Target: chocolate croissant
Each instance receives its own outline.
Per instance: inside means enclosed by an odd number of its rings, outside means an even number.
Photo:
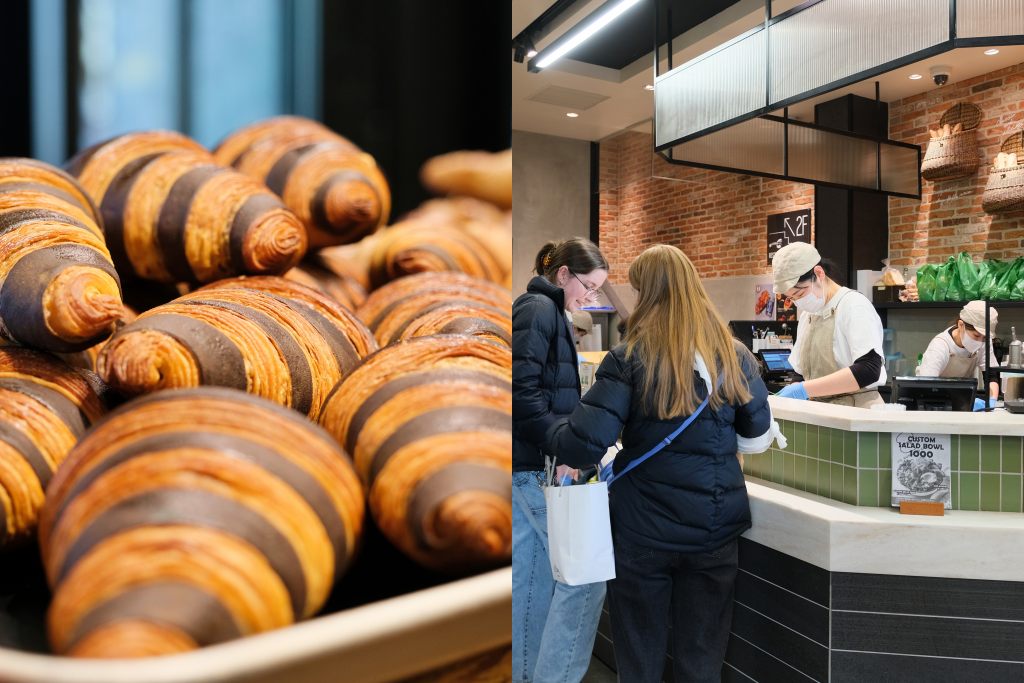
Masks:
[[[357,311],[358,317],[375,333],[389,316],[393,320],[401,316],[419,312],[417,306],[404,306],[405,302],[412,297],[433,293],[440,293],[452,300],[468,300],[486,304],[511,315],[512,298],[509,292],[499,285],[467,275],[450,272],[431,272],[405,277],[394,281],[374,291]]]
[[[429,220],[407,220],[390,227],[366,240],[363,253],[367,254],[371,288],[376,289],[393,280],[416,273],[446,271],[460,272],[494,282],[503,282],[505,274],[501,266],[487,247],[474,237],[461,229]]]
[[[100,212],[85,189],[66,171],[34,159],[24,158],[8,157],[0,159],[0,192],[6,192],[25,189],[43,192],[64,200],[86,213],[88,217],[102,229],[103,225]]]
[[[386,348],[370,356],[334,389],[320,416],[320,423],[351,453],[369,500],[371,514],[382,532],[407,555],[430,569],[459,572],[506,564],[511,554],[511,351],[504,346],[475,337],[455,335],[416,338]]]
[[[477,336],[511,346],[511,317],[509,313],[485,304],[462,300],[449,300],[433,301],[408,317],[395,328],[385,345],[401,340],[440,334],[463,334]],[[386,324],[378,328],[378,334],[382,337],[386,336],[392,324],[390,320],[386,320]]]
[[[86,349],[109,336],[122,312],[120,281],[111,261],[100,226],[93,219],[89,205],[60,190],[38,183],[0,182],[0,335],[9,343],[56,352],[70,353]]]
[[[406,217],[444,223],[457,227],[470,235],[483,245],[500,266],[504,275],[512,271],[512,239],[510,217],[510,212],[500,210],[492,204],[469,197],[450,197],[426,201]]]
[[[437,156],[427,161],[421,169],[421,180],[427,188],[439,194],[466,195],[490,202],[508,210],[512,205],[512,149],[494,153],[479,151],[459,151]]]
[[[317,123],[295,117],[281,117],[243,128],[229,135],[214,152],[220,164],[231,166],[265,184],[285,202],[302,220],[307,228],[311,246],[322,246],[355,242],[386,224],[390,211],[391,199],[388,184],[372,156],[361,151],[349,141]]]
[[[223,386],[246,391],[315,417],[334,384],[375,347],[362,326],[339,307],[334,311],[252,288],[241,288],[230,284],[197,291],[141,314],[135,321],[120,328],[100,352],[96,362],[97,373],[112,387],[129,396],[178,387]],[[296,290],[302,286],[280,278],[281,286]]]
[[[89,426],[103,417],[106,410],[86,378],[57,358],[37,351],[10,347],[0,349],[0,550],[22,545],[34,536],[46,489],[55,471]]]
[[[306,249],[306,234],[298,218],[263,186],[243,174],[218,166],[214,158],[197,143],[177,133],[159,131],[124,135],[81,152],[68,165],[101,208],[113,261],[121,271],[159,282],[205,283],[241,274],[279,274],[299,262]]]
[[[171,654],[285,626],[316,613],[323,606],[335,580],[346,571],[359,545],[365,501],[348,457],[326,433],[300,415],[253,396],[229,389],[205,387],[164,392],[138,399],[115,411],[74,449],[51,482],[39,532],[45,571],[54,593],[48,616],[49,639],[55,653],[84,657],[119,658]]]

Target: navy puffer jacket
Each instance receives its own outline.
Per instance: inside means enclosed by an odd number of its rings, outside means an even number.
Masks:
[[[743,475],[737,459],[737,437],[758,438],[770,430],[771,418],[766,389],[755,362],[736,341],[737,352],[753,398],[744,405],[724,405],[716,411],[707,406],[695,420],[666,447],[616,481],[610,487],[610,508],[613,530],[638,545],[673,552],[709,552],[733,540],[752,525]],[[569,418],[557,421],[549,430],[550,449],[567,465],[580,466],[599,461],[622,432],[623,450],[615,457],[614,472],[619,473],[634,459],[642,456],[681,425],[685,416],[663,421],[643,411],[640,403],[644,374],[635,357],[625,360],[625,345],[619,345],[606,356],[597,373],[595,383]],[[707,395],[704,383],[694,371],[694,386],[700,401]]]
[[[548,429],[557,419],[571,414],[580,401],[580,382],[576,351],[571,328],[564,309],[564,291],[539,275],[531,280],[525,293],[516,299],[512,307],[513,409],[513,471],[543,471],[544,461],[540,449]]]

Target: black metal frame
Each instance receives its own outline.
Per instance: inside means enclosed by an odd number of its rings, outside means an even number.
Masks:
[[[917,168],[920,168],[922,151],[919,145],[879,138],[873,136],[830,128],[788,118],[788,107],[783,117],[765,114],[758,118],[782,123],[784,127],[783,140],[783,175],[745,169],[678,160],[673,157],[671,147],[666,154],[663,148],[655,148],[655,153],[668,163],[679,166],[685,166],[789,181],[868,193],[907,198],[920,199],[922,190],[922,180],[919,172],[917,194],[903,193],[881,190],[880,147],[884,144],[917,150],[918,156]],[[876,188],[871,188],[833,183],[793,176],[788,173],[789,163],[789,139],[788,128],[792,125],[842,136],[875,142],[877,159],[876,168]]]

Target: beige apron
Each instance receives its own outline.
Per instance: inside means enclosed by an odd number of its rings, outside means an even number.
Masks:
[[[975,371],[978,366],[979,361],[978,350],[970,356],[961,356],[954,353],[950,344],[950,340],[942,335],[937,335],[936,338],[940,339],[950,346],[950,352],[948,361],[946,366],[940,374],[941,377],[971,378],[975,378]],[[979,390],[983,388],[979,386]]]
[[[810,315],[807,327],[800,341],[800,364],[805,381],[817,379],[835,373],[840,369],[834,357],[833,343],[836,317],[835,310],[839,304],[839,299],[832,304],[832,315]],[[864,408],[883,403],[877,389],[872,387],[859,390],[851,393],[809,398],[813,401]],[[840,300],[852,290],[848,290],[839,295]]]

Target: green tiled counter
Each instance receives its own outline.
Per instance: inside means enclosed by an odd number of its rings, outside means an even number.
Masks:
[[[744,474],[853,505],[883,507],[890,506],[891,478],[891,436],[892,432],[949,433],[951,437],[952,506],[956,510],[1023,512],[1022,475],[1024,420],[1004,412],[985,415],[958,413],[889,413],[774,397],[769,400],[788,443],[786,449],[779,449],[775,441],[767,452],[744,456]]]

